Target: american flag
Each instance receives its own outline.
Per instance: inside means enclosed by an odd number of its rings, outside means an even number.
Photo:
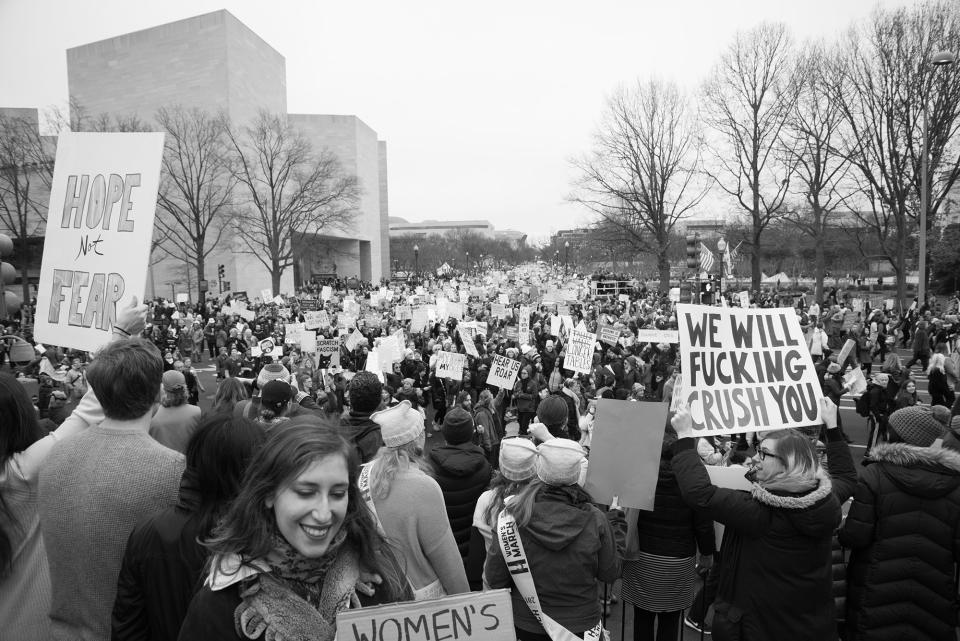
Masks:
[[[743,241],[742,241],[735,247],[729,250],[729,244],[725,257],[724,257],[728,274],[732,274],[735,266],[740,262],[740,254],[739,249]]]
[[[700,260],[699,264],[701,272],[710,272],[714,265],[715,260],[712,253],[701,241],[700,248]]]

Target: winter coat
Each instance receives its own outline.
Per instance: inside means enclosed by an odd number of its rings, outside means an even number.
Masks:
[[[441,489],[450,526],[462,558],[466,559],[469,551],[470,531],[478,497],[488,488],[491,475],[491,467],[482,449],[471,442],[455,445],[444,444],[431,449],[428,458],[434,469],[434,477]]]
[[[594,626],[601,618],[598,581],[612,583],[620,576],[626,524],[621,513],[615,510],[604,514],[591,503],[591,497],[578,485],[561,487],[543,486],[536,495],[530,522],[518,530],[527,557],[532,578],[543,610],[571,632],[579,636]],[[501,551],[498,537],[494,536],[485,564],[484,575],[490,588],[512,588],[511,599],[515,626],[531,633],[546,634],[515,587]]]
[[[840,541],[851,550],[848,572],[847,619],[849,639],[866,639],[881,641],[897,639],[954,641],[958,614],[954,569],[960,560],[960,453],[944,449],[922,448],[901,443],[879,444],[871,450],[871,463],[862,474],[852,505],[840,533]]]
[[[673,466],[684,499],[693,509],[705,511],[706,516],[726,526],[722,544],[723,561],[720,567],[713,628],[715,637],[755,641],[786,639],[793,641],[829,641],[837,638],[832,590],[832,538],[841,518],[840,504],[851,494],[856,482],[856,473],[849,450],[838,430],[828,430],[828,466],[833,479],[821,472],[817,487],[803,494],[771,491],[755,483],[751,492],[719,488],[713,485],[695,449],[695,438],[680,439],[675,446]]]
[[[513,391],[513,397],[516,402],[516,407],[518,412],[527,412],[531,413],[536,411],[536,406],[539,399],[539,387],[534,379],[530,378],[526,379],[518,379]]]
[[[206,533],[200,531],[196,510],[200,504],[200,497],[189,470],[184,474],[177,505],[163,510],[145,519],[135,527],[128,540],[119,576],[111,623],[113,641],[135,640],[167,641],[176,639],[193,596],[201,588],[207,551],[197,540]]]
[[[343,431],[343,435],[353,443],[358,453],[362,465],[372,460],[383,445],[383,441],[380,426],[370,419],[370,414],[351,411],[348,416],[341,418],[341,427]]]

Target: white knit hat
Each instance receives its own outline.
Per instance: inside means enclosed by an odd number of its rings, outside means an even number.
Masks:
[[[541,444],[538,449],[538,455],[536,468],[539,479],[548,485],[559,486],[564,486],[576,484],[580,477],[582,465],[586,453],[577,442],[563,438],[555,438]]]
[[[374,413],[369,417],[381,427],[381,434],[385,445],[389,447],[399,447],[407,444],[418,438],[424,432],[424,420],[422,415],[417,411],[413,409],[409,401],[403,401],[396,405]]]
[[[537,449],[530,440],[524,438],[514,437],[501,440],[501,447],[499,455],[499,465],[501,474],[510,481],[524,481],[534,476],[537,457]]]

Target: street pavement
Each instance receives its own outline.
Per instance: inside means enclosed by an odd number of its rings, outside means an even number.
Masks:
[[[864,456],[869,428],[866,419],[855,412],[855,398],[849,395],[842,398],[840,407],[842,424],[845,431],[852,440],[850,445],[855,462],[859,463]],[[632,609],[619,601],[609,607],[605,625],[610,631],[612,641],[621,641],[632,638]],[[201,394],[200,407],[206,409],[211,405],[217,388],[215,367],[208,359],[194,366],[206,391]],[[927,377],[918,364],[912,370],[921,403],[929,403],[930,397],[927,391]],[[681,637],[683,641],[694,641],[700,638],[700,634],[684,626]],[[432,433],[426,441],[426,447],[428,451],[433,445],[442,444],[442,436],[438,433]],[[912,355],[908,350],[897,349],[905,364]],[[626,614],[625,637],[621,635],[621,626]],[[615,585],[612,593],[618,594],[620,585]],[[875,370],[879,370],[880,364],[874,363]]]

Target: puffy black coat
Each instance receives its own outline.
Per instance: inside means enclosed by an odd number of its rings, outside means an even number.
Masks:
[[[341,428],[343,435],[353,443],[357,451],[362,464],[370,462],[376,455],[383,443],[380,425],[372,420],[369,413],[363,413],[351,411],[347,416],[341,418]]]
[[[832,589],[832,538],[841,518],[840,503],[850,495],[856,483],[856,475],[849,449],[837,430],[829,430],[827,449],[829,470],[834,479],[822,475],[816,488],[804,494],[775,493],[755,484],[751,492],[718,488],[712,484],[695,449],[694,438],[683,438],[676,443],[673,465],[684,500],[696,509],[705,511],[707,516],[725,525],[717,596],[715,602],[714,637],[747,641],[779,639],[794,641],[829,641],[837,638]]]
[[[470,532],[477,501],[480,495],[488,488],[491,476],[491,467],[482,449],[472,443],[465,443],[456,445],[445,444],[431,449],[428,458],[434,468],[434,477],[441,489],[450,525],[462,558],[466,561],[469,552]]]
[[[694,510],[684,502],[671,462],[673,452],[665,454],[661,461],[655,495],[653,511],[639,511],[637,523],[637,542],[639,550],[647,553],[674,558],[684,558],[694,556],[698,549],[702,555],[712,555],[715,551],[715,540],[713,522],[702,512]]]
[[[840,532],[840,541],[851,550],[848,572],[847,622],[849,639],[867,639],[881,641],[896,639],[955,641],[958,612],[954,570],[960,559],[960,454],[946,449],[920,448],[902,443],[879,444],[871,450],[871,463],[862,474],[850,511]]]

